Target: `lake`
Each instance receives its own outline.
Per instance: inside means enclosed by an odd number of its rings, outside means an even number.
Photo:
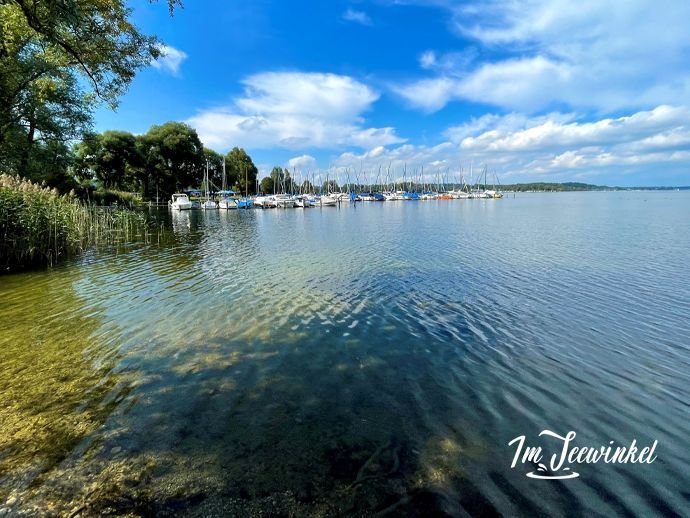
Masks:
[[[238,515],[332,516],[336,515],[445,516],[684,515],[690,504],[690,191],[507,194],[504,199],[342,204],[341,208],[163,213],[168,235],[122,248],[94,251],[52,270],[0,276],[0,515]],[[656,446],[652,463],[573,463],[576,479],[539,480],[526,474],[550,475],[550,454],[560,452],[559,440],[538,434],[546,429],[562,436],[573,430],[577,447]],[[513,463],[519,435],[527,445],[544,447],[543,460]]]

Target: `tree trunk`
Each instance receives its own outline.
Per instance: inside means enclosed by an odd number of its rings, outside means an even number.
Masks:
[[[35,118],[31,117],[29,120],[29,131],[27,137],[26,143],[26,147],[22,150],[19,164],[18,173],[22,176],[26,176],[28,171],[28,166],[32,147],[34,142],[35,132]]]

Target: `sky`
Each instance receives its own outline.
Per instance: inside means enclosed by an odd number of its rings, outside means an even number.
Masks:
[[[165,2],[133,2],[133,19],[143,32],[160,37],[163,56],[138,74],[115,112],[103,106],[96,113],[96,130],[118,129],[144,134],[150,126],[174,119],[194,126],[205,146],[223,153],[236,146],[245,148],[263,175],[278,165],[305,175],[326,171],[374,176],[380,168],[394,175],[458,178],[486,170],[502,183],[568,181],[623,186],[690,185],[690,3],[686,0],[649,1],[635,0],[538,0],[510,1],[394,0],[308,1],[293,0],[188,0],[170,16]]]

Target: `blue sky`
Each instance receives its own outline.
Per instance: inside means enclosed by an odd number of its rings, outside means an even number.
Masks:
[[[455,176],[485,166],[505,183],[528,181],[577,181],[613,185],[690,185],[690,3],[685,0],[658,2],[634,0],[556,0],[494,1],[404,0],[312,1],[253,0],[249,2],[189,0],[170,18],[165,3],[136,2],[133,17],[139,27],[163,40],[165,56],[138,74],[115,114],[104,107],[96,113],[97,130],[122,129],[142,134],[152,125],[178,119],[196,128],[205,145],[222,153],[235,146],[244,147],[264,174],[277,164],[310,175],[317,171],[372,171],[390,166],[395,174],[414,171]]]

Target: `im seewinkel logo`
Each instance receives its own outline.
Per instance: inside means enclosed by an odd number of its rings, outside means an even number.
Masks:
[[[527,446],[525,434],[517,437],[508,442],[509,447],[515,445],[515,453],[512,461],[511,468],[515,468],[519,464],[530,466],[532,470],[526,473],[526,477],[538,479],[570,479],[578,477],[579,473],[572,468],[577,464],[592,464],[600,462],[614,464],[653,463],[657,458],[654,453],[657,446],[656,439],[652,445],[640,448],[635,439],[628,446],[616,445],[615,441],[611,440],[608,445],[598,446],[580,446],[575,443],[576,432],[570,430],[564,437],[550,430],[544,430],[538,435],[543,438],[544,446]],[[546,451],[555,451],[551,456],[547,466],[544,456]]]

